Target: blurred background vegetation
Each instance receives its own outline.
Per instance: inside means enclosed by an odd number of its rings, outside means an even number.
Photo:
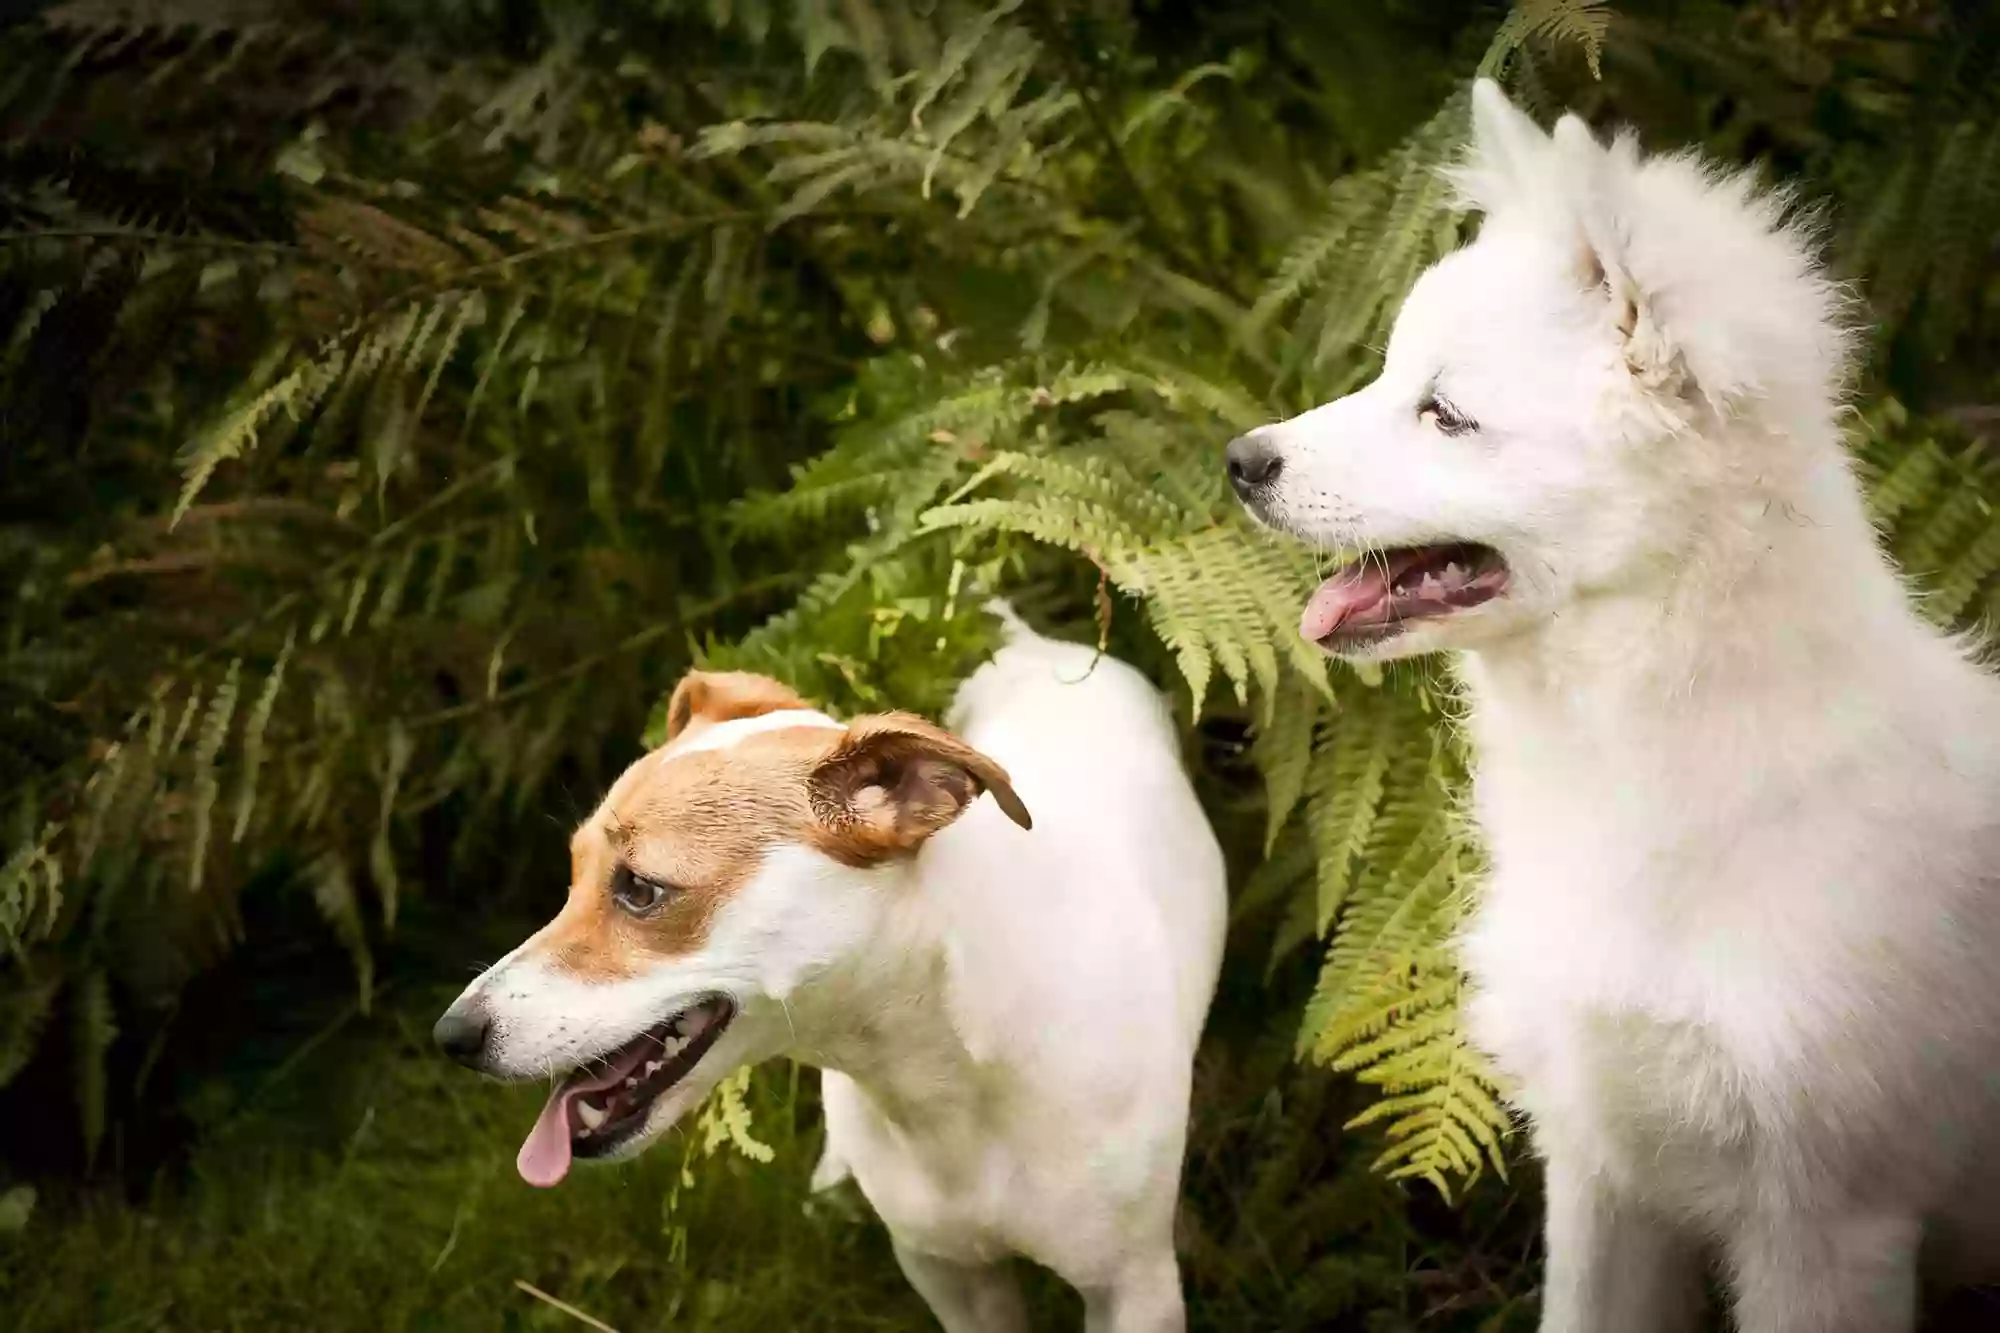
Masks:
[[[938,707],[991,641],[980,600],[1004,589],[1035,622],[1137,660],[1176,693],[1200,787],[1233,857],[1232,954],[1199,1070],[1182,1248],[1196,1329],[1458,1330],[1532,1327],[1536,1199],[1482,1066],[1459,1042],[1447,937],[1478,859],[1449,816],[1464,762],[1439,714],[1435,667],[1364,678],[1305,652],[1292,631],[1311,562],[1246,533],[1220,485],[1219,447],[1239,430],[1363,383],[1401,291],[1468,230],[1433,172],[1460,144],[1468,78],[1484,69],[1546,119],[1562,106],[1761,169],[1828,213],[1829,252],[1871,320],[1853,435],[1886,536],[1943,622],[1982,624],[2000,596],[1996,238],[2000,236],[2000,16],[1979,0],[1594,0],[1157,3],[1152,0],[381,0],[81,0],[11,8],[0,38],[0,812],[0,1307],[16,1329],[926,1328],[859,1196],[805,1193],[819,1134],[812,1073],[771,1067],[740,1093],[750,1128],[714,1109],[640,1163],[535,1193],[511,1172],[536,1093],[487,1087],[432,1058],[428,1022],[467,978],[546,916],[563,889],[567,827],[639,748],[665,691],[696,660],[771,671],[832,708]],[[1076,1299],[1046,1279],[1034,1291],[1053,1327],[1078,1319]]]

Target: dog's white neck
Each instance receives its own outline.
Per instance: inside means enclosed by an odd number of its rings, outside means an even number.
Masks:
[[[1951,643],[1919,619],[1873,536],[1859,493],[1829,429],[1822,440],[1755,438],[1719,443],[1764,451],[1769,477],[1736,477],[1713,497],[1713,511],[1692,547],[1636,587],[1580,599],[1535,631],[1463,655],[1458,668],[1469,694],[1481,801],[1532,802],[1607,814],[1606,805],[1631,804],[1631,825],[1670,839],[1684,822],[1728,818],[1784,796],[1798,779],[1855,756],[1890,734],[1932,734],[1966,712],[1982,682]]]
[[[951,916],[934,896],[946,890],[926,883],[914,863],[876,872],[906,881],[882,889],[892,902],[872,940],[847,962],[818,975],[801,987],[788,1006],[793,1040],[789,1054],[804,1063],[845,1074],[866,1092],[881,1114],[916,1137],[938,1137],[979,1115],[986,1081],[978,1077],[979,1062],[954,1011]]]

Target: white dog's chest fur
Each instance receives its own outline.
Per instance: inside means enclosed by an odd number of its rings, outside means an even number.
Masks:
[[[1885,1186],[1916,1201],[1945,1187],[1963,1159],[1950,1143],[1992,1113],[1981,1065],[1994,1048],[1993,895],[1978,879],[1979,862],[1994,865],[1996,811],[1971,774],[1950,772],[1888,730],[1841,753],[1803,754],[1797,767],[1678,774],[1658,764],[1665,740],[1583,762],[1547,732],[1532,749],[1486,748],[1477,807],[1495,865],[1465,949],[1476,992],[1469,1019],[1547,1141],[1552,1135],[1661,1211],[1701,1224],[1727,1224],[1777,1195],[1796,1200]]]

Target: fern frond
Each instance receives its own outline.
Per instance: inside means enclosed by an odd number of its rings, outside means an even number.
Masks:
[[[63,830],[60,824],[36,822],[32,808],[23,811],[27,816],[33,835],[17,839],[5,863],[0,865],[0,942],[17,949],[36,928],[35,917],[41,916],[40,932],[51,929],[63,902],[64,864],[57,852],[57,841]]]
[[[194,753],[192,808],[194,827],[190,850],[188,888],[192,891],[200,890],[206,869],[215,809],[220,800],[221,784],[217,769],[217,761],[227,740],[239,696],[242,661],[238,658],[231,661],[224,678],[210,698],[201,726]]]
[[[315,906],[348,952],[354,968],[360,1008],[364,1014],[370,1009],[373,991],[374,964],[351,871],[346,861],[336,852],[326,852],[314,860],[305,870]]]
[[[697,1127],[701,1134],[703,1156],[711,1157],[726,1143],[747,1159],[760,1163],[769,1163],[775,1159],[774,1149],[752,1136],[751,1117],[745,1098],[755,1071],[754,1066],[745,1065],[722,1080],[703,1104],[697,1118]]]
[[[296,627],[288,631],[283,645],[245,720],[240,761],[241,783],[239,789],[231,838],[232,842],[241,843],[248,829],[257,804],[258,783],[263,763],[266,735],[283,685],[284,677],[297,644]]]
[[[1530,40],[1537,39],[1576,44],[1583,50],[1593,77],[1602,78],[1601,55],[1614,11],[1604,0],[1516,0],[1481,62],[1481,74],[1497,77],[1507,58]]]
[[[1300,799],[1305,796],[1324,694],[1298,673],[1287,673],[1280,690],[1266,697],[1265,714],[1257,730],[1250,754],[1266,785],[1266,829],[1263,852],[1269,857]]]

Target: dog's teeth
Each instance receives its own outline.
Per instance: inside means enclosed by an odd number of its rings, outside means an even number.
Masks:
[[[628,1076],[624,1081],[624,1087],[629,1088],[635,1088],[638,1082],[638,1078],[635,1074],[634,1076]]]
[[[646,1066],[644,1073],[645,1077],[650,1078],[658,1072],[663,1066],[663,1061],[649,1061]]]
[[[601,1125],[606,1117],[606,1111],[580,1099],[576,1104],[578,1115],[584,1126],[582,1133],[586,1135]]]

